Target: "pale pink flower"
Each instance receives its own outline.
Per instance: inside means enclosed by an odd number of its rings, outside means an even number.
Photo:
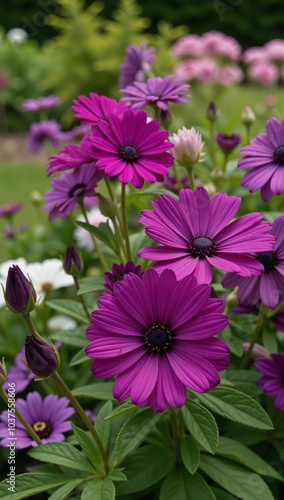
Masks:
[[[201,134],[193,128],[189,129],[183,126],[182,128],[177,131],[177,133],[172,134],[169,139],[174,145],[174,146],[171,152],[179,165],[189,168],[201,161],[204,154],[203,148],[204,146],[204,142],[202,142]]]
[[[197,73],[196,78],[199,81],[204,84],[212,83],[216,78],[218,74],[218,65],[214,60],[210,59],[202,59],[197,61],[196,62],[196,69]]]
[[[216,56],[225,57],[233,61],[237,61],[240,59],[241,51],[241,47],[239,43],[232,37],[228,36],[221,32],[212,30],[212,31],[207,32],[202,35],[203,41],[203,55],[210,56]]]
[[[276,65],[272,63],[266,62],[259,62],[253,64],[249,66],[248,71],[247,69],[248,76],[251,80],[255,81],[261,85],[264,86],[273,84],[279,77],[279,71]]]
[[[270,62],[284,62],[284,40],[282,39],[273,39],[268,42],[264,45],[264,49],[265,47],[267,53],[267,57]]]
[[[198,69],[198,61],[194,59],[188,59],[190,60],[185,60],[176,65],[174,69],[174,73],[175,77],[183,79],[185,81],[191,81],[197,79]]]
[[[243,80],[244,76],[243,72],[240,68],[240,67],[234,64],[230,64],[222,67],[219,70],[218,78],[217,79],[220,84],[226,87],[232,86],[239,83]]]
[[[201,36],[193,34],[189,34],[182,37],[178,39],[172,47],[172,52],[175,58],[193,57],[199,57],[203,55],[203,40]]]
[[[243,55],[242,60],[247,64],[252,64],[267,61],[267,50],[263,47],[252,47],[248,49],[243,53]]]

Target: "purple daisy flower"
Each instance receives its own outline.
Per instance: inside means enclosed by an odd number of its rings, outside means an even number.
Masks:
[[[105,272],[104,275],[105,282],[104,287],[107,292],[112,293],[114,292],[114,284],[118,281],[122,281],[127,274],[132,273],[136,274],[136,275],[141,278],[143,274],[141,265],[137,265],[137,267],[133,261],[129,261],[124,265],[123,263],[119,264],[114,263],[112,267],[112,272]]]
[[[103,178],[104,174],[95,168],[94,169],[90,169],[85,166],[80,166],[73,171],[64,173],[61,177],[54,178],[51,182],[52,190],[47,192],[43,197],[47,202],[44,207],[44,211],[49,213],[49,220],[51,221],[58,217],[63,219],[70,215],[78,203],[78,200],[82,200],[85,196],[90,197],[94,195],[94,190],[98,182]]]
[[[14,383],[15,393],[22,393],[29,384],[35,377],[35,376],[29,369],[23,361],[26,361],[25,352],[25,346],[15,357],[14,366],[9,369],[7,373],[6,381],[3,385],[4,390],[8,390],[9,384]]]
[[[250,170],[246,173],[242,179],[242,185],[248,188],[250,192],[254,192],[261,188],[261,196],[264,201],[269,201],[273,194],[280,194],[284,192],[284,176],[283,172],[284,158],[284,117],[281,122],[273,118],[266,122],[266,133],[262,133],[258,135],[252,140],[248,146],[243,147],[239,152],[245,156],[238,162],[238,168],[243,169],[249,168]]]
[[[223,304],[221,300],[210,298],[211,288],[207,285],[197,285],[195,277],[187,277],[178,283],[174,271],[166,270],[159,276],[153,269],[145,270],[142,281],[137,275],[130,273],[114,285],[114,294],[104,293],[98,301],[98,309],[91,314],[93,324],[87,328],[87,336],[91,342],[86,348],[86,354],[93,359],[92,370],[95,376],[101,378],[109,378],[117,375],[113,390],[114,397],[120,401],[129,397],[134,404],[144,406],[149,404],[154,411],[164,411],[169,403],[173,407],[181,407],[186,401],[186,387],[198,392],[205,392],[220,383],[218,371],[226,369],[229,362],[229,348],[226,343],[214,336],[225,328],[228,323],[227,317],[222,314]]]
[[[42,400],[41,395],[37,392],[32,392],[27,395],[26,400],[20,398],[16,400],[16,406],[39,437],[43,443],[58,441],[64,441],[65,438],[63,433],[72,429],[69,417],[74,414],[74,409],[68,406],[69,400],[65,397],[60,398],[52,393]],[[17,437],[16,448],[20,449],[37,446],[37,444],[30,436],[20,421],[15,416],[15,436]],[[1,446],[5,447],[9,444],[8,425],[8,411],[4,411],[1,415],[0,430]]]
[[[218,133],[216,137],[216,141],[222,150],[225,154],[231,153],[238,145],[240,143],[241,139],[240,135],[234,134],[228,135],[220,133]]]
[[[52,95],[44,97],[40,97],[36,99],[28,99],[24,101],[21,105],[21,110],[25,112],[30,112],[39,111],[43,109],[46,109],[57,106],[59,105],[61,101],[60,101],[59,97]]]
[[[130,85],[136,81],[143,81],[145,75],[147,71],[155,60],[155,47],[147,47],[147,42],[143,41],[139,46],[132,44],[127,48],[125,58],[120,68],[119,84],[119,88],[124,88]]]
[[[180,104],[185,104],[190,96],[186,93],[190,87],[189,84],[180,84],[183,80],[179,78],[175,78],[173,75],[169,75],[163,78],[159,77],[154,77],[148,78],[146,82],[135,82],[131,85],[119,91],[127,95],[120,100],[130,102],[132,102],[131,107],[134,109],[140,109],[147,105],[154,105],[163,111],[169,111],[168,103],[170,102]]]
[[[162,182],[164,177],[168,172],[167,168],[173,165],[173,156],[165,151],[170,150],[173,145],[165,140],[170,136],[166,130],[159,130],[159,121],[153,120],[147,123],[147,113],[144,111],[139,111],[127,110],[122,117],[112,114],[109,115],[109,123],[103,120],[97,121],[97,126],[100,132],[101,137],[89,135],[90,148],[90,152],[97,160],[96,166],[100,169],[104,169],[106,176],[118,176],[119,181],[124,184],[132,183],[137,188],[141,188],[145,180],[151,183],[157,182]]]
[[[120,116],[122,116],[127,107],[124,103],[115,101],[117,100],[105,96],[101,96],[95,93],[90,93],[90,98],[83,95],[79,96],[74,102],[74,106],[70,108],[76,112],[75,117],[81,119],[83,124],[96,125],[98,121],[102,119],[107,121],[110,113]]]
[[[144,210],[139,222],[146,227],[145,231],[148,236],[164,246],[152,246],[141,249],[137,254],[141,257],[158,261],[153,267],[159,272],[167,268],[173,269],[178,279],[193,274],[199,283],[210,283],[212,279],[212,271],[211,266],[222,270],[236,273],[242,276],[260,275],[263,269],[263,265],[250,255],[252,248],[257,251],[272,251],[275,237],[267,232],[272,228],[269,223],[262,221],[262,213],[253,213],[245,215],[234,221],[230,222],[238,210],[241,202],[241,198],[221,193],[216,193],[210,198],[208,192],[202,187],[197,187],[194,192],[189,189],[181,189],[178,201],[166,194],[161,195],[157,200],[152,202],[154,211]]]
[[[233,288],[238,286],[237,298],[239,302],[251,305],[256,305],[260,301],[268,308],[275,308],[279,303],[281,294],[283,294],[284,286],[284,216],[278,216],[272,224],[272,229],[268,232],[275,236],[276,240],[273,251],[265,251],[255,254],[255,259],[262,264],[263,270],[261,274],[257,276],[252,276],[248,278],[229,273],[224,276],[221,281],[222,285],[226,288]]]
[[[31,152],[35,153],[39,151],[42,147],[45,140],[49,140],[54,147],[57,147],[61,136],[61,127],[59,123],[55,120],[47,120],[36,123],[32,123],[29,130],[28,139],[28,147]]]
[[[62,151],[55,155],[49,157],[49,165],[47,171],[47,175],[49,176],[54,173],[67,170],[81,166],[88,165],[91,170],[96,166],[96,162],[93,157],[89,155],[87,151],[88,145],[88,139],[86,135],[81,142],[80,146],[72,145],[66,145]]]
[[[272,353],[271,356],[272,359],[260,359],[256,360],[254,364],[257,369],[263,373],[263,376],[258,379],[257,383],[258,387],[262,389],[264,393],[270,396],[276,396],[275,402],[275,406],[278,411],[284,411],[284,353]]]
[[[0,217],[6,217],[8,218],[12,216],[23,208],[23,204],[21,203],[7,202],[9,203],[3,204],[5,205],[0,206]]]

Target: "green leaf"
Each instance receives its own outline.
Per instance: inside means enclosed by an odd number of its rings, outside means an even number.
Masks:
[[[40,445],[28,452],[31,457],[41,461],[60,465],[83,471],[90,473],[94,473],[94,468],[87,459],[78,449],[71,445],[67,443],[59,442],[51,442],[44,444]]]
[[[181,455],[184,465],[188,471],[193,475],[196,471],[199,465],[200,459],[200,453],[199,449],[196,444],[195,439],[190,436],[185,436],[181,441],[180,443],[180,447]]]
[[[257,387],[256,382],[259,377],[259,372],[252,370],[228,370],[225,375],[226,379],[233,383],[234,388],[249,395],[253,397],[263,392]]]
[[[115,449],[116,461],[120,462],[143,441],[161,417],[162,413],[154,413],[149,409],[143,411],[130,417],[123,426],[120,431],[118,435],[116,440]]]
[[[278,352],[278,344],[277,339],[275,335],[271,330],[271,328],[264,327],[262,334],[262,336],[263,346],[270,352],[274,352],[272,353]],[[258,375],[259,377],[259,372]]]
[[[183,466],[176,466],[170,473],[163,482],[160,491],[159,500],[171,500],[175,499],[182,500],[216,500],[214,494],[200,474],[196,473],[194,475],[190,475],[188,471]]]
[[[87,355],[86,357],[85,348],[82,348],[74,355],[69,364],[70,367],[75,366],[84,362],[89,361],[90,361],[90,359]]]
[[[82,479],[77,479],[69,482],[58,489],[49,497],[49,500],[61,500],[67,497],[69,493],[85,480],[85,478],[80,478]]]
[[[139,408],[140,407],[129,402],[127,402],[122,404],[116,408],[106,417],[105,416],[105,420],[110,420],[121,416],[126,414],[131,413],[138,410]]]
[[[231,494],[224,490],[217,487],[211,487],[212,490],[216,498],[216,500],[236,500],[236,497],[231,495]]]
[[[145,233],[144,231],[140,231],[139,233],[135,233],[130,235],[130,242],[131,254],[133,257],[134,262],[136,263],[139,261],[138,252],[141,248],[149,244],[149,238]]]
[[[117,486],[117,493],[120,495],[138,492],[143,490],[155,484],[168,474],[174,465],[175,463],[175,458],[170,450],[154,445],[147,445],[136,450],[124,461],[125,473],[127,477],[127,481],[122,483]]]
[[[261,458],[258,455],[242,444],[232,439],[222,436],[219,440],[219,444],[216,454],[224,456],[245,466],[251,469],[259,474],[274,478],[279,480],[284,481],[280,474]]]
[[[113,382],[98,382],[100,383],[95,383],[76,388],[72,390],[73,395],[77,397],[83,397],[96,399],[103,400],[112,400],[114,399],[112,394]]]
[[[267,485],[259,475],[249,470],[244,467],[224,458],[214,457],[203,455],[200,463],[200,467],[203,472],[219,485],[237,497],[246,500],[273,500],[273,497]]]
[[[197,402],[189,400],[181,409],[182,415],[186,426],[189,431],[194,438],[203,448],[211,453],[215,453],[218,443],[218,428],[215,420],[211,413],[205,408]]]
[[[95,480],[88,482],[83,491],[81,495],[81,500],[115,500],[115,487],[113,483],[109,478],[106,478],[102,480]]]
[[[16,483],[15,494],[7,489],[10,487],[6,479],[0,483],[0,498],[3,500],[20,500],[24,498],[27,498],[50,489],[55,488],[75,480],[79,478],[74,478],[74,476],[66,476],[61,474],[43,473],[29,473],[17,475],[16,479]],[[80,480],[84,479],[81,476]]]
[[[102,278],[98,278],[88,277],[86,278],[82,278],[79,282],[79,289],[77,293],[79,295],[96,292],[97,291],[103,291],[104,289],[104,279]]]
[[[77,221],[76,220],[76,224],[83,228],[92,234],[98,239],[104,243],[116,253],[118,245],[117,244],[115,236],[110,227],[108,222],[104,223],[100,223],[98,227],[96,227],[92,225],[85,222]]]
[[[51,301],[47,301],[46,304],[51,308],[65,315],[73,318],[79,321],[88,325],[91,323],[86,317],[84,310],[81,304],[75,300],[65,299],[54,299]]]
[[[266,430],[273,429],[273,425],[269,417],[260,405],[253,399],[249,396],[232,388],[218,388],[212,389],[205,394],[195,393],[195,396],[206,406],[211,410],[231,420],[253,427]]]
[[[101,408],[99,412],[95,421],[95,426],[94,426],[102,442],[104,448],[106,452],[107,452],[111,427],[111,422],[104,419],[111,413],[113,406],[112,401],[107,401]]]
[[[52,333],[51,332],[51,337],[53,341],[58,341],[68,345],[82,348],[87,346],[89,342],[87,338],[86,337],[86,331],[85,327],[81,328],[77,328],[73,330],[64,330],[60,332]]]
[[[109,471],[108,476],[112,481],[126,481],[127,479],[126,475],[122,472],[125,469],[123,468],[116,468]]]
[[[89,432],[87,432],[79,428],[74,424],[72,423],[73,432],[81,447],[85,453],[88,459],[95,469],[100,472],[104,472],[104,466],[102,458],[100,452],[96,443]]]

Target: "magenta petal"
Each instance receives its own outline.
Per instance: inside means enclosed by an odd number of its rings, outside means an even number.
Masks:
[[[135,350],[115,358],[105,359],[95,359],[92,364],[92,370],[95,375],[99,378],[109,378],[117,375],[126,370],[137,362],[146,352],[142,349],[137,349]]]

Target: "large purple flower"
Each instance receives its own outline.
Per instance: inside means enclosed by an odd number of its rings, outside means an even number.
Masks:
[[[250,305],[256,305],[261,301],[266,307],[275,308],[278,304],[280,300],[280,296],[284,290],[284,249],[283,245],[284,241],[284,216],[278,216],[272,224],[271,234],[275,236],[276,240],[273,251],[265,251],[255,254],[255,259],[263,265],[263,270],[261,274],[257,276],[252,276],[248,278],[229,273],[223,277],[221,283],[226,288],[233,288],[238,286],[237,299],[242,303],[246,303]]]
[[[176,78],[172,75],[169,75],[163,78],[159,77],[154,77],[148,78],[146,82],[135,82],[131,85],[119,91],[127,95],[120,100],[130,102],[133,109],[140,109],[147,105],[155,105],[163,111],[168,111],[168,102],[183,104],[187,102],[186,99],[190,96],[186,93],[189,88],[189,84],[182,84],[182,79]]]
[[[47,202],[44,207],[44,211],[49,213],[49,220],[53,220],[57,217],[63,219],[71,214],[75,207],[77,206],[78,200],[81,200],[85,197],[90,197],[94,195],[94,190],[97,184],[105,174],[95,168],[90,169],[85,165],[76,168],[74,171],[64,173],[61,177],[54,178],[51,182],[52,190],[47,192],[43,197]]]
[[[29,131],[28,138],[28,147],[31,152],[36,153],[43,147],[44,141],[49,140],[54,147],[57,147],[62,133],[60,124],[55,120],[45,120],[47,121],[36,122],[31,124]]]
[[[155,47],[147,47],[147,42],[143,42],[138,46],[132,43],[127,49],[125,58],[120,68],[119,84],[119,88],[124,88],[130,85],[136,81],[143,81],[146,73],[149,68],[155,60]]]
[[[217,193],[210,198],[208,193],[202,186],[193,191],[186,189],[180,190],[179,202],[165,193],[152,203],[154,211],[146,210],[142,211],[140,221],[146,228],[146,234],[163,246],[152,246],[143,248],[138,252],[138,256],[158,261],[153,267],[160,272],[167,268],[173,269],[178,279],[193,274],[197,279],[198,283],[210,283],[212,279],[212,266],[222,270],[236,273],[242,276],[260,275],[264,267],[255,258],[250,255],[251,251],[272,251],[275,237],[267,232],[272,228],[269,223],[262,221],[262,213],[253,213],[245,215],[230,223],[239,208],[241,201],[239,197],[227,195],[223,193]]]
[[[284,172],[283,168],[284,164],[284,117],[281,122],[273,118],[266,122],[266,133],[261,133],[254,138],[249,145],[244,147],[239,151],[245,156],[238,162],[238,168],[243,169],[249,168],[250,170],[246,173],[242,179],[242,185],[247,187],[251,193],[261,188],[261,196],[264,201],[268,201],[274,194],[280,194],[284,192]]]
[[[75,117],[81,119],[83,124],[96,125],[98,121],[102,119],[107,121],[110,113],[122,116],[124,112],[127,108],[123,102],[117,102],[115,99],[104,96],[101,96],[95,93],[90,93],[90,98],[83,95],[79,96],[74,102],[74,106],[70,108],[76,112]]]
[[[268,396],[276,396],[275,402],[275,406],[278,411],[284,411],[284,353],[271,353],[271,359],[260,359],[256,360],[254,364],[257,369],[263,373],[263,376],[258,379],[257,384]]]
[[[27,395],[26,400],[20,398],[16,400],[16,406],[39,437],[43,443],[58,441],[64,441],[65,438],[63,433],[71,430],[71,424],[68,419],[74,412],[73,408],[68,407],[69,400],[64,397],[60,398],[53,394],[49,395],[43,400],[38,392],[32,392]],[[36,442],[32,439],[21,422],[15,416],[15,426],[16,448],[20,449],[37,446]],[[0,430],[1,446],[5,447],[9,445],[10,441],[8,430],[8,411],[4,411],[1,415]]]
[[[94,168],[96,164],[94,157],[89,155],[87,151],[88,145],[88,140],[87,135],[81,142],[80,146],[72,145],[66,145],[62,151],[55,155],[49,157],[49,165],[47,171],[48,176],[54,173],[71,169],[79,166],[88,165],[90,169]]]
[[[143,279],[134,274],[130,273],[114,285],[114,294],[103,294],[98,302],[99,309],[93,312],[91,317],[93,324],[87,328],[87,336],[91,342],[86,348],[86,354],[93,359],[92,369],[96,377],[107,378],[118,375],[113,388],[114,397],[121,401],[129,397],[134,404],[143,406],[149,404],[154,411],[163,411],[169,403],[172,407],[181,407],[186,401],[186,387],[198,392],[203,392],[218,385],[220,379],[218,371],[223,370],[228,366],[229,347],[222,340],[213,337],[227,326],[228,318],[222,314],[223,304],[221,300],[210,298],[211,288],[207,285],[197,285],[195,277],[187,277],[178,283],[173,271],[165,270],[160,276],[152,268],[144,272]]]
[[[101,137],[90,134],[89,141],[91,146],[89,151],[98,160],[96,164],[97,168],[104,169],[106,176],[117,176],[121,183],[126,184],[131,183],[137,188],[142,188],[145,179],[151,183],[157,182],[162,182],[164,177],[168,172],[167,168],[173,165],[173,156],[165,151],[170,150],[173,145],[166,141],[169,135],[167,131],[163,130],[159,130],[159,121],[153,120],[147,123],[147,113],[143,111],[139,111],[127,110],[121,118],[113,114],[109,114],[109,123],[103,120],[97,121],[97,126],[100,132]]]

